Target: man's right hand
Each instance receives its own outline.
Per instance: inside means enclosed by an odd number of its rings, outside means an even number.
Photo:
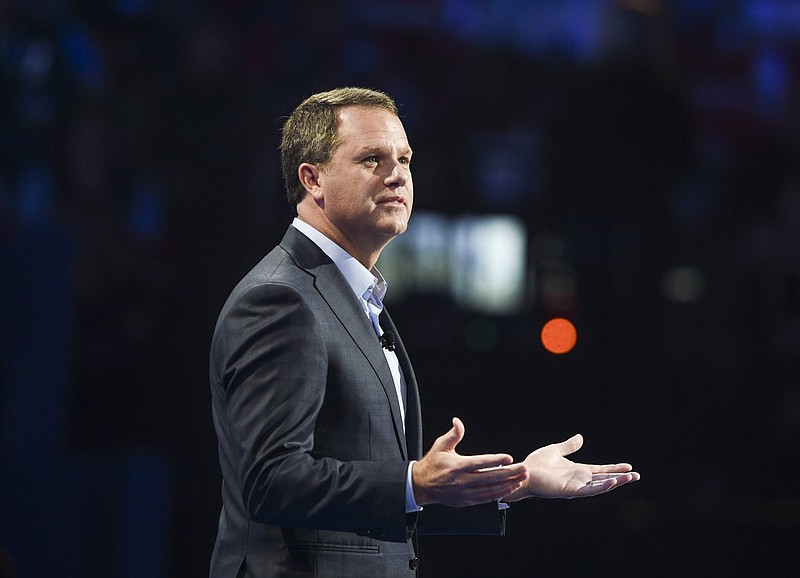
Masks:
[[[437,439],[425,456],[413,465],[412,474],[414,497],[418,506],[436,503],[456,507],[470,506],[497,500],[517,490],[527,480],[528,474],[524,464],[513,464],[513,457],[507,454],[489,454],[470,456],[462,456],[454,450],[464,437],[465,427],[459,418],[454,416],[452,429]]]

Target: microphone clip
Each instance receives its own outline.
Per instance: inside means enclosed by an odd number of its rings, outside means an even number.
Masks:
[[[396,345],[395,338],[392,332],[388,331],[383,333],[383,335],[379,337],[379,341],[382,347],[390,351],[394,351]]]

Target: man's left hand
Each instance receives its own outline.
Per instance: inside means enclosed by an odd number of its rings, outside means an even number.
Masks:
[[[593,496],[607,492],[626,484],[640,479],[639,473],[632,471],[632,465],[625,463],[599,465],[575,463],[565,457],[579,450],[583,444],[583,437],[578,434],[563,442],[542,447],[529,454],[523,463],[528,473],[528,478],[520,488],[503,498],[503,502],[513,502],[532,497],[568,499]]]

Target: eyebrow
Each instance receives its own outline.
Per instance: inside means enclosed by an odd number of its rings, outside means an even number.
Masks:
[[[373,155],[371,154],[381,155],[385,154],[389,151],[391,147],[379,145],[368,145],[364,146],[357,150],[356,156]],[[400,156],[410,156],[414,153],[410,147],[404,147],[400,152]]]

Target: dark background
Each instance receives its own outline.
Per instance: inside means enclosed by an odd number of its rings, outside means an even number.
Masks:
[[[381,88],[396,97],[415,153],[416,211],[447,216],[507,214],[523,221],[528,238],[526,300],[513,312],[500,315],[460,305],[447,291],[410,290],[389,298],[389,307],[411,353],[422,391],[428,445],[458,414],[468,426],[461,452],[508,451],[521,459],[530,449],[582,432],[587,442],[578,458],[593,462],[631,461],[643,480],[608,496],[567,502],[532,501],[512,506],[506,539],[449,538],[423,539],[421,576],[794,575],[800,568],[798,461],[800,438],[800,4],[786,0],[350,1],[4,0],[0,10],[0,576],[204,576],[215,536],[220,483],[207,380],[208,347],[217,312],[234,283],[280,239],[292,215],[283,193],[277,150],[281,118],[312,92],[349,84]],[[537,332],[553,316],[568,316],[579,329],[574,351],[558,357],[543,350]]]

